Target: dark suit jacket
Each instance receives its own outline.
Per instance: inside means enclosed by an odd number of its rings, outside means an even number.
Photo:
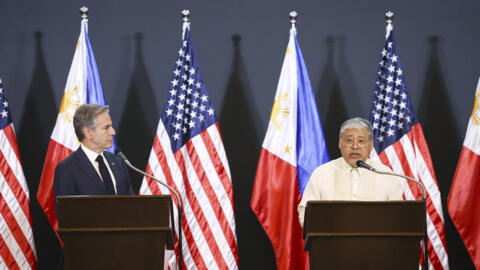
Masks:
[[[83,150],[80,147],[56,166],[54,177],[54,192],[55,196],[72,195],[108,195],[102,180]],[[109,164],[111,170],[115,178],[117,191],[117,195],[135,195],[130,183],[130,178],[126,166],[122,160],[110,152],[104,151],[104,155]]]

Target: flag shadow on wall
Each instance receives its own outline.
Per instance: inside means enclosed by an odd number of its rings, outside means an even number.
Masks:
[[[316,100],[319,113],[323,126],[328,152],[331,159],[335,159],[341,155],[338,146],[338,134],[341,123],[348,118],[348,114],[344,98],[342,94],[342,89],[339,81],[339,77],[335,68],[335,63],[334,59],[335,53],[335,46],[337,42],[336,38],[332,36],[328,36],[325,41],[327,46],[327,60],[322,72],[320,78],[316,93]]]
[[[430,53],[425,78],[418,116],[423,127],[424,132],[430,151],[441,195],[444,215],[450,266],[459,269],[474,269],[474,266],[459,235],[448,214],[447,209],[447,199],[451,183],[453,178],[460,153],[462,144],[457,128],[453,110],[449,99],[447,87],[441,67],[441,63],[440,59],[441,51],[439,47],[441,42],[441,38],[437,36],[430,36],[428,40],[430,48]],[[454,251],[458,254],[449,254]],[[460,127],[464,129],[467,127]]]
[[[242,59],[240,47],[241,36],[235,34],[232,38],[233,44],[233,56],[232,71],[227,85],[226,94],[219,119],[220,126],[231,172],[234,194],[237,240],[239,254],[240,268],[251,269],[275,269],[275,257],[271,243],[250,207],[250,201],[261,147],[261,143],[256,131],[258,126],[255,120],[259,118],[253,103],[248,101],[254,100],[248,80],[244,63]]]
[[[362,117],[368,120],[369,111],[369,107],[366,115],[363,108],[363,104],[362,99],[359,93],[358,88],[354,80],[352,71],[348,63],[348,58],[346,54],[345,48],[347,40],[345,36],[337,36],[336,42],[338,50],[338,64],[337,75],[340,88],[346,97],[345,102],[346,106],[345,109],[348,114],[348,118],[353,117]],[[369,103],[373,92],[373,90],[366,90],[365,94],[369,97]],[[374,83],[373,77],[371,86],[373,87]],[[341,127],[338,125],[337,130]]]
[[[129,86],[122,116],[120,121],[117,138],[118,145],[133,164],[135,166],[142,170],[146,168],[147,163],[154,137],[156,133],[156,129],[159,118],[152,86],[148,73],[145,66],[142,50],[142,42],[143,34],[137,32],[134,36],[135,42],[135,54],[134,67]],[[142,176],[137,173],[130,170],[131,182],[135,193],[138,193],[141,184]]]
[[[33,229],[36,248],[38,265],[39,269],[55,269],[58,261],[57,257],[60,253],[60,247],[57,238],[37,201],[36,196],[38,186],[50,137],[55,121],[57,114],[56,109],[57,107],[53,93],[53,89],[47,69],[43,53],[42,40],[43,35],[42,32],[34,32],[35,46],[35,65],[33,71],[24,106],[20,124],[17,135],[19,148],[21,155],[23,169],[28,185],[30,197],[30,205],[33,225]]]

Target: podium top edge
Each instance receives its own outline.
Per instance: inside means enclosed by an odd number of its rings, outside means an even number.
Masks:
[[[125,200],[132,199],[150,199],[167,198],[171,198],[171,196],[169,195],[100,195],[102,196],[94,195],[70,195],[66,196],[56,196],[57,200],[71,200],[69,199],[81,200],[110,199],[127,199]]]
[[[426,203],[422,200],[400,200],[378,201],[366,201],[344,200],[309,200],[311,201],[307,201],[307,205],[310,204],[326,204],[347,205],[391,205],[400,204],[398,205],[405,204],[405,205],[412,204],[422,204]]]

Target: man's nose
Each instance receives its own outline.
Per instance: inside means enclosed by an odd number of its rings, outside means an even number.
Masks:
[[[112,127],[111,126],[110,133],[112,136],[116,135],[115,129]]]
[[[359,141],[355,140],[354,140],[351,147],[354,149],[358,149],[360,146],[359,145]]]

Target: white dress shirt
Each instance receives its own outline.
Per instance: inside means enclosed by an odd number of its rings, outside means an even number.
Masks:
[[[103,180],[100,173],[99,166],[98,162],[96,160],[99,154],[89,149],[82,144],[80,146],[87,156],[87,157],[92,164],[100,178],[103,182]],[[103,150],[100,155],[101,155],[107,168],[109,173],[112,180],[113,186],[115,190],[116,195],[117,193],[116,180],[110,168],[110,165],[108,161],[103,154]]]

